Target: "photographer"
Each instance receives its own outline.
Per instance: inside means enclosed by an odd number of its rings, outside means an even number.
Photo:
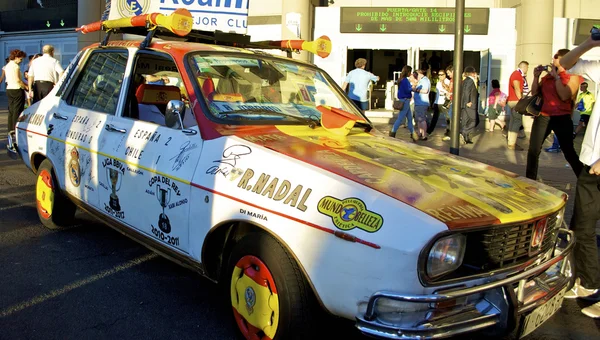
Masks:
[[[575,259],[575,274],[578,279],[573,289],[566,294],[564,298],[583,298],[594,301],[600,300],[600,266],[598,260],[598,250],[596,240],[596,224],[600,216],[600,106],[596,105],[592,111],[582,144],[580,159],[584,166],[578,177],[576,188],[573,216],[571,222],[571,229],[575,232],[576,241],[574,253]],[[560,64],[567,69],[569,73],[583,75],[600,85],[600,61],[589,61],[578,59],[585,53],[595,47],[600,47],[600,31],[596,31],[596,36],[592,30],[592,37],[598,40],[589,38],[584,42],[566,55],[560,60]],[[582,310],[584,314],[593,318],[600,318],[600,301]]]
[[[540,116],[535,117],[532,127],[528,152],[527,156],[526,177],[537,181],[539,157],[543,143],[549,134],[553,130],[558,139],[565,158],[577,176],[583,167],[578,158],[573,145],[573,125],[571,115],[574,105],[574,101],[580,81],[580,76],[572,76],[566,72],[559,62],[562,57],[570,51],[566,49],[561,49],[554,55],[551,67],[539,65],[534,70],[534,78],[531,89],[533,95],[540,93],[544,100]],[[545,76],[539,79],[542,72],[548,72]]]

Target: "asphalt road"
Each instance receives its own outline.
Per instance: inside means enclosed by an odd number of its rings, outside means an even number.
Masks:
[[[234,339],[235,335],[229,315],[231,307],[221,299],[216,286],[188,269],[182,268],[160,257],[83,213],[78,213],[78,224],[70,229],[55,231],[47,230],[39,223],[34,204],[34,175],[18,161],[9,160],[5,151],[6,111],[0,107],[0,339]],[[586,317],[578,311],[586,303],[566,301],[557,314],[528,339],[600,339],[600,322]],[[335,333],[334,339],[365,339],[348,323],[332,320],[331,328]],[[324,338],[321,332],[315,332],[314,340]]]

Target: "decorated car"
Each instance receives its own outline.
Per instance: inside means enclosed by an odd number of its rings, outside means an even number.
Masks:
[[[567,195],[550,187],[491,166],[391,138],[378,132],[325,72],[311,64],[246,48],[191,42],[180,39],[151,39],[164,30],[199,40],[189,28],[190,13],[178,10],[171,15],[146,15],[126,21],[108,21],[82,28],[82,32],[101,29],[116,31],[123,26],[150,26],[146,40],[108,41],[90,46],[78,53],[51,94],[19,115],[15,133],[9,135],[9,150],[37,175],[36,194],[38,217],[47,228],[68,227],[78,207],[157,252],[223,285],[229,293],[233,319],[246,339],[312,339],[316,308],[353,321],[364,334],[385,338],[440,338],[481,330],[498,335],[514,331],[523,336],[532,332],[559,309],[572,275],[566,259],[574,242],[562,219]],[[286,50],[305,49],[326,56],[332,44],[324,37],[314,42],[293,41],[261,44]]]

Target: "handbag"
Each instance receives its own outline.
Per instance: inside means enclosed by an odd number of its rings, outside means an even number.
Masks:
[[[523,97],[519,100],[515,106],[514,110],[524,115],[536,117],[540,115],[543,104],[543,98],[540,93],[535,95]]]
[[[394,100],[393,105],[393,109],[396,110],[401,111],[403,109],[404,105],[404,100],[400,100],[396,99],[398,100]]]
[[[449,109],[450,106],[452,102],[449,98],[446,97],[444,102],[442,106],[445,109]]]

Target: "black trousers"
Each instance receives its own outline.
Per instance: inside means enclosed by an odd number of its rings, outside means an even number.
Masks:
[[[53,89],[54,85],[55,84],[51,82],[39,81],[34,81],[33,88],[33,97],[32,104],[42,99]]]
[[[461,111],[461,123],[462,133],[466,141],[467,140],[471,140],[471,134],[474,130],[477,124],[477,112],[475,109],[467,108],[463,108]]]
[[[589,167],[585,165],[578,178],[576,188],[574,207],[574,211],[570,227],[575,232],[576,242],[574,250],[576,277],[581,278],[581,285],[589,289],[600,289],[600,267],[598,259],[598,248],[596,238],[596,224],[600,217],[600,176],[589,174]]]
[[[428,133],[426,134],[431,134],[434,130],[436,126],[438,119],[439,119],[440,111],[438,104],[433,104],[433,115],[430,124],[429,124],[426,132]]]
[[[537,181],[539,158],[543,143],[550,133],[553,130],[559,141],[561,149],[565,158],[570,165],[576,176],[579,175],[583,167],[574,148],[573,139],[573,124],[570,114],[556,116],[541,116],[535,117],[532,128],[527,156],[526,177]]]
[[[6,91],[8,102],[8,107],[9,111],[8,116],[8,124],[7,128],[8,132],[14,130],[16,125],[17,119],[20,114],[24,109],[25,101],[25,93],[23,89],[7,89]]]

